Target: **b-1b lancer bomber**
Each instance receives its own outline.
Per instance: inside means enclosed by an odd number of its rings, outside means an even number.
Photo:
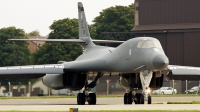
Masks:
[[[74,43],[78,43],[85,49],[82,55],[81,55],[74,61],[67,62],[63,61],[60,61],[56,64],[36,65],[18,66],[4,67],[0,67],[0,78],[7,77],[5,78],[14,77],[20,78],[25,77],[31,78],[42,77],[43,84],[50,88],[57,90],[66,88],[72,90],[80,90],[84,87],[84,92],[77,95],[77,105],[83,105],[87,102],[92,105],[96,104],[96,93],[90,93],[91,88],[95,87],[99,78],[106,74],[120,74],[119,82],[122,87],[126,89],[126,93],[124,95],[124,104],[132,104],[133,102],[136,104],[143,104],[146,100],[148,104],[152,104],[151,95],[149,89],[154,89],[162,87],[164,74],[166,75],[171,72],[175,75],[182,75],[187,74],[196,75],[200,75],[200,68],[183,66],[169,65],[169,61],[167,56],[166,56],[160,43],[157,39],[150,37],[139,37],[130,39],[126,41],[106,40],[95,40],[91,39],[87,24],[83,5],[79,1],[78,6],[78,11],[79,33],[79,39],[41,39],[43,40],[35,39],[9,39],[12,41],[36,41],[59,42]],[[117,48],[109,47],[96,45],[92,42],[107,43],[122,43]],[[93,81],[89,83],[88,80],[88,75],[95,73],[95,77]]]

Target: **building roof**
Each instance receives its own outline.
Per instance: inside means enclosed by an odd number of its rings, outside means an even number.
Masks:
[[[148,30],[165,30],[180,29],[198,29],[199,28],[200,30],[200,23],[194,23],[188,24],[189,23],[185,24],[162,24],[148,25],[138,25],[134,27],[131,31],[135,31]]]
[[[174,32],[185,31],[185,30],[189,31],[193,30],[192,31],[198,30],[199,32],[200,28],[200,23],[186,23],[184,24],[162,24],[146,25],[138,25],[134,27],[131,31],[132,32],[148,33],[154,31],[154,33],[157,32],[157,33],[160,32],[166,33],[167,32]]]
[[[25,38],[29,39],[47,39],[49,37],[47,36],[30,36]],[[39,41],[37,43],[38,45],[42,45],[46,42]],[[36,41],[30,41],[35,44],[36,44]]]

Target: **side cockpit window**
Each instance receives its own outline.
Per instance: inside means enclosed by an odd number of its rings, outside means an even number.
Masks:
[[[154,46],[157,48],[162,48],[162,47],[159,41],[153,41]]]
[[[155,47],[158,48],[162,48],[160,43],[158,42],[160,41],[152,40],[154,41],[150,40],[142,40],[138,42],[137,47],[140,48],[151,48]]]
[[[140,49],[146,40],[141,40],[143,41],[139,41],[139,43],[137,45],[138,49],[139,47]]]

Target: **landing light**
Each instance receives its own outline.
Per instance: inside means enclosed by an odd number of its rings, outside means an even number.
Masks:
[[[147,87],[145,88],[148,93],[152,92],[151,91],[150,88]]]
[[[151,92],[150,88],[147,90],[149,94]]]

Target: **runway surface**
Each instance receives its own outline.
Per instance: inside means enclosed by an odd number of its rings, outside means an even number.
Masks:
[[[139,105],[134,105],[136,104],[128,105],[124,105],[123,103],[123,99],[122,97],[120,98],[97,98],[97,105],[88,105],[86,102],[86,105],[76,105],[76,98],[72,98],[52,99],[12,99],[0,100],[0,110],[50,110],[54,111],[63,110],[69,110],[69,108],[77,108],[80,110],[200,110],[200,105],[198,104],[166,104],[169,101],[192,101],[194,100],[199,101],[200,99],[200,97],[153,97],[152,99],[154,104],[155,102],[164,103],[164,104],[155,104],[147,105],[149,104]]]

